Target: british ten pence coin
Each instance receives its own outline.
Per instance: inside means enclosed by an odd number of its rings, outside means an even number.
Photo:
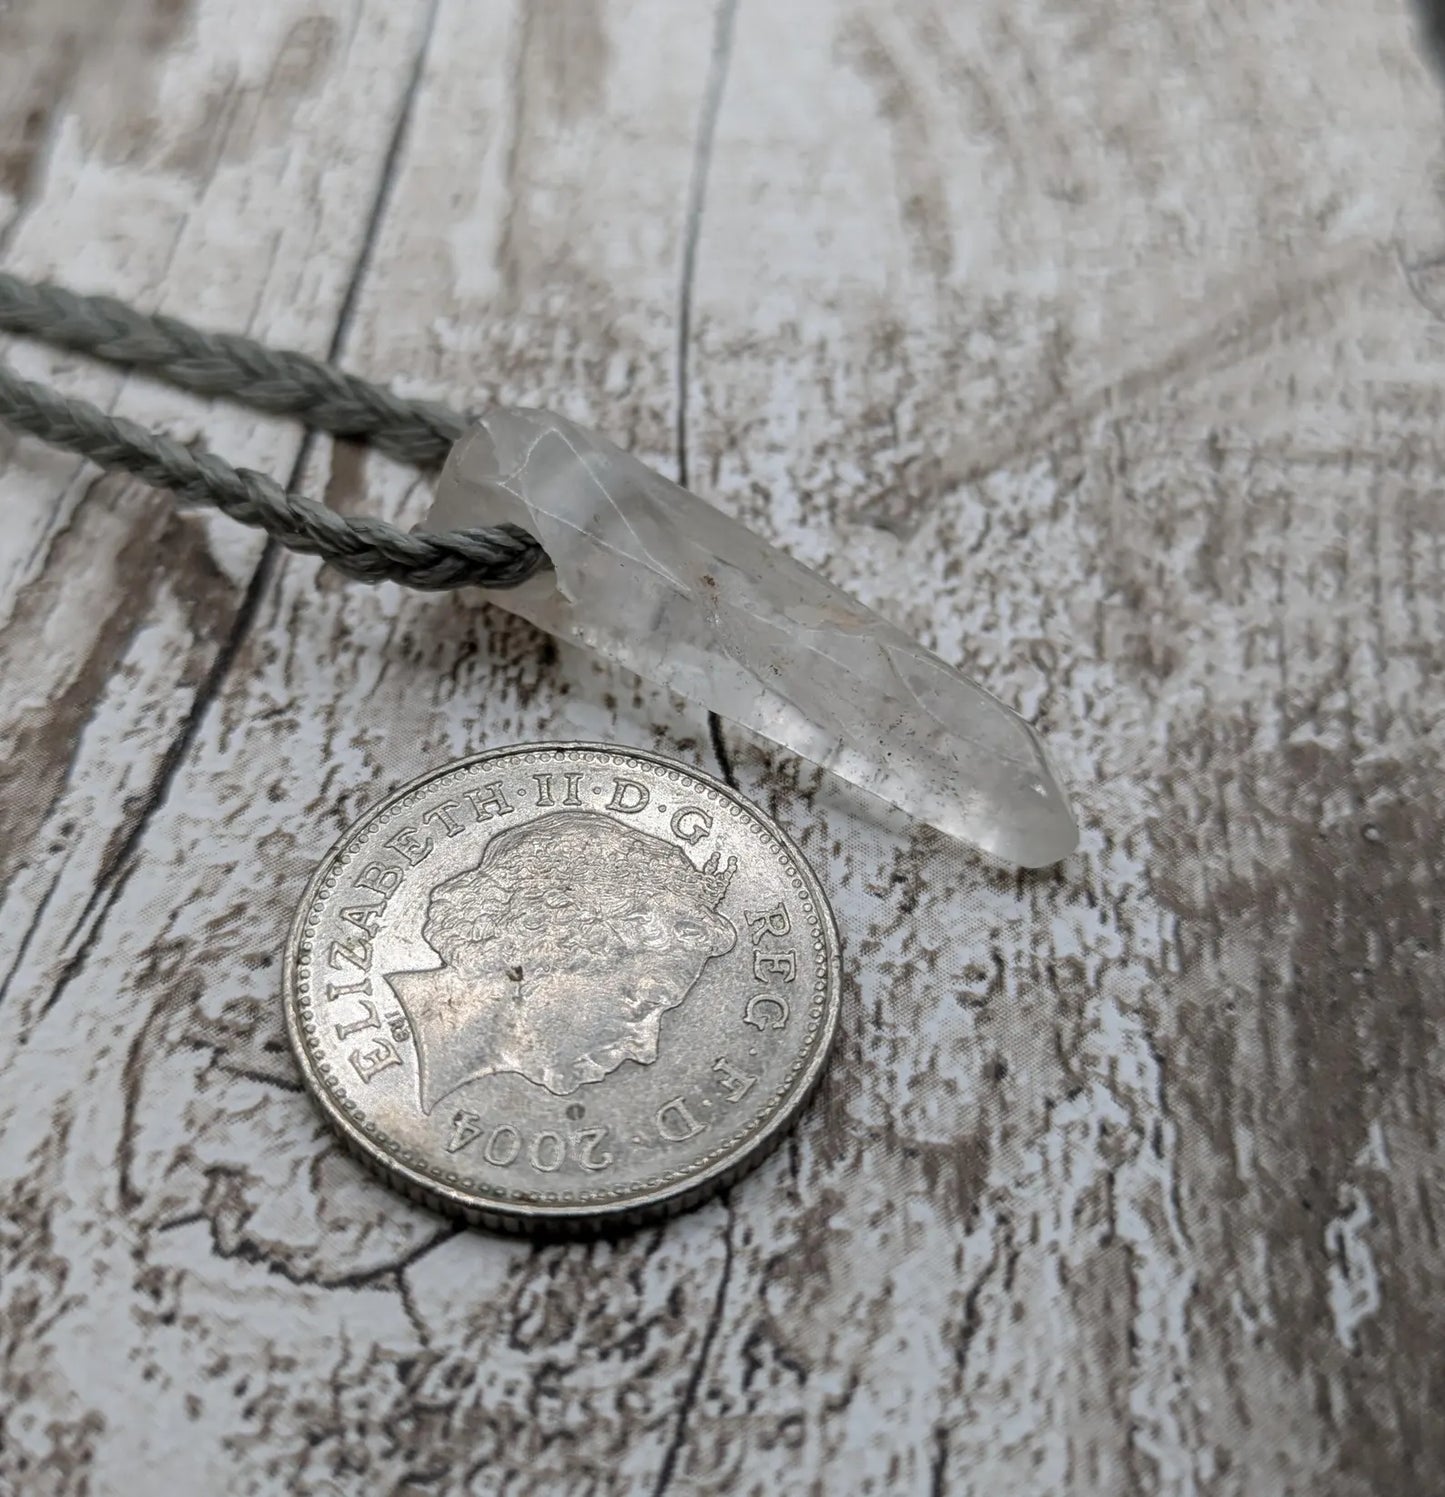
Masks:
[[[839,942],[827,899],[798,849],[770,818],[717,780],[656,754],[585,744],[511,746],[447,765],[412,782],[358,820],[323,860],[301,902],[287,948],[284,978],[288,1029],[308,1086],[347,1144],[406,1194],[490,1228],[575,1231],[628,1224],[685,1209],[761,1160],[802,1107],[824,1064],[839,1012]]]

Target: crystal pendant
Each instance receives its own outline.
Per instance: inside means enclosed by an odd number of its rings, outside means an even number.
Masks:
[[[497,408],[456,443],[441,474],[425,528],[440,531],[512,522],[537,537],[555,566],[516,588],[487,592],[488,599],[564,640],[579,643],[795,752],[956,838],[1025,867],[1045,866],[1066,857],[1077,844],[1076,827],[1065,795],[1032,728],[993,696],[836,587],[744,526],[595,434],[545,411]]]

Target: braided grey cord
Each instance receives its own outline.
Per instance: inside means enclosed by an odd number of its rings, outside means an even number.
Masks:
[[[539,543],[516,526],[503,526],[459,532],[409,533],[377,518],[344,516],[304,496],[289,493],[263,473],[234,468],[212,453],[193,451],[156,432],[19,377],[0,366],[0,421],[54,445],[88,458],[102,468],[127,471],[157,487],[171,489],[189,501],[214,505],[234,520],[261,528],[290,549],[319,556],[347,575],[366,582],[397,581],[418,589],[440,590],[469,585],[506,588],[526,580],[547,562]]]
[[[146,371],[171,384],[206,395],[224,397],[272,414],[293,416],[315,429],[369,443],[400,461],[424,468],[439,467],[468,424],[466,417],[436,403],[401,399],[385,389],[295,351],[272,349],[242,336],[201,331],[161,314],[144,314],[109,296],[82,296],[53,285],[28,283],[0,270],[0,329],[82,352],[124,367]]]
[[[511,525],[444,533],[408,533],[378,518],[344,516],[251,470],[236,470],[212,453],[196,452],[120,417],[21,378],[0,365],[0,421],[110,469],[121,469],[194,502],[214,505],[235,520],[261,528],[288,548],[321,557],[342,572],[362,581],[394,580],[418,589],[437,590],[464,586],[509,587],[524,581],[549,563],[538,541]],[[0,271],[0,330],[75,349],[204,394],[224,396],[274,414],[294,415],[314,429],[371,443],[394,457],[425,467],[438,467],[467,423],[458,413],[431,402],[411,401],[298,353],[271,349],[235,335],[204,333],[167,317],[144,315],[108,297],[82,297],[58,287],[28,284]]]

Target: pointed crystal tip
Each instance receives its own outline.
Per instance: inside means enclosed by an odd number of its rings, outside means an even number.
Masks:
[[[1024,867],[1042,867],[1067,857],[1077,844],[1075,820],[1038,737],[1016,713],[876,614],[738,522],[594,434],[547,412],[500,408],[491,411],[452,449],[426,527],[439,530],[512,522],[537,537],[555,569],[490,599],[559,637],[580,644],[761,734],[950,835]]]

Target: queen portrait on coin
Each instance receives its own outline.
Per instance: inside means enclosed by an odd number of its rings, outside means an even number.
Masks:
[[[684,1001],[708,962],[734,948],[737,930],[718,910],[735,867],[719,868],[717,854],[699,869],[680,847],[598,812],[564,810],[494,835],[476,866],[441,883],[432,892],[421,934],[443,965],[386,975],[416,1038],[423,1111],[467,1082],[511,1071],[557,1095],[606,1077],[626,1060],[648,1065],[657,1059],[661,1017]]]

